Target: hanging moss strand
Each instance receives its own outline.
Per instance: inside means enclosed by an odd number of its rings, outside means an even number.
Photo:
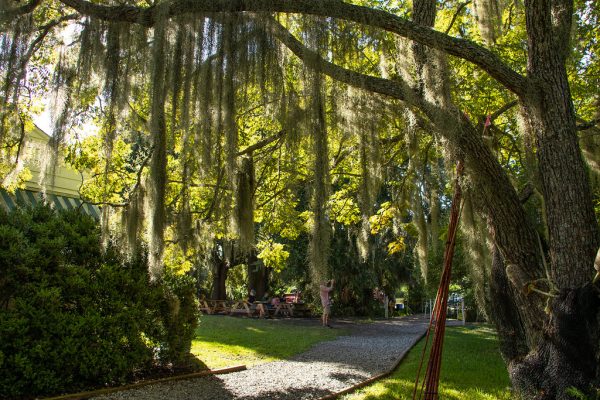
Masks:
[[[153,153],[150,166],[150,204],[151,210],[150,225],[149,267],[151,278],[158,279],[162,274],[162,256],[164,244],[163,237],[166,223],[165,200],[167,171],[166,166],[167,162],[166,145],[167,137],[164,104],[165,100],[165,65],[163,61],[165,53],[165,16],[156,24],[154,35],[153,54],[153,69],[151,79],[151,132],[153,144]]]

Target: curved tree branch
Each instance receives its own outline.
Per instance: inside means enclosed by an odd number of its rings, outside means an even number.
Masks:
[[[413,100],[417,98],[416,93],[408,85],[401,81],[394,81],[387,79],[367,75],[343,68],[324,59],[319,55],[305,46],[284,27],[274,19],[268,19],[267,26],[271,33],[308,66],[317,72],[325,74],[336,80],[358,88],[381,94],[416,105]]]
[[[600,118],[596,118],[596,119],[590,121],[586,121],[580,120],[580,124],[578,125],[577,126],[577,130],[580,131],[587,130],[593,128],[597,125],[600,124]]]
[[[495,54],[483,47],[469,40],[456,38],[381,10],[346,3],[340,0],[174,0],[151,7],[145,8],[130,6],[104,6],[92,3],[86,0],[59,0],[64,4],[75,9],[80,13],[107,20],[128,22],[151,26],[155,23],[159,14],[163,12],[170,16],[193,13],[246,12],[276,12],[308,14],[336,18],[380,28],[476,64],[507,88],[519,96],[523,96],[529,92],[529,80],[509,67]]]
[[[28,3],[16,8],[3,10],[0,10],[0,22],[5,22],[15,18],[21,15],[27,14],[32,12],[40,4],[42,0],[33,0]]]
[[[267,27],[275,37],[279,40],[302,61],[305,65],[338,81],[357,88],[391,97],[404,102],[408,105],[419,109],[433,122],[443,116],[447,122],[452,120],[458,126],[468,122],[457,110],[455,115],[426,100],[405,82],[399,79],[395,80],[386,79],[360,73],[341,67],[324,59],[320,55],[306,47],[283,26],[273,18],[267,20]]]
[[[472,2],[469,0],[460,4],[457,9],[453,16],[451,21],[446,29],[444,33],[447,34],[449,33],[459,15],[464,8]]]
[[[492,122],[500,116],[518,104],[518,100],[514,100],[507,103],[490,115],[490,118],[491,122]]]
[[[236,153],[235,156],[238,157],[248,154],[250,154],[256,150],[260,149],[277,140],[285,136],[286,132],[282,129],[281,131],[254,144],[249,146],[242,150]]]

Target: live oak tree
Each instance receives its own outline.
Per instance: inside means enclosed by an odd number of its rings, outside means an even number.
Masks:
[[[239,112],[258,98],[290,147],[302,136],[312,179],[311,206],[311,268],[315,282],[326,274],[330,211],[327,204],[331,188],[331,138],[343,137],[340,92],[355,88],[351,98],[380,99],[386,107],[370,105],[358,133],[361,184],[359,208],[364,219],[378,185],[376,124],[382,120],[381,112],[393,114],[385,124],[418,127],[415,138],[427,131],[446,147],[446,163],[462,158],[466,164],[464,182],[470,189],[466,229],[487,224],[495,249],[493,256],[480,249],[480,260],[492,259],[489,314],[500,332],[504,354],[515,389],[526,398],[569,398],[568,387],[588,392],[599,382],[599,288],[593,285],[593,262],[600,240],[590,184],[578,137],[579,128],[591,128],[588,101],[578,103],[582,112],[577,116],[569,81],[570,57],[577,53],[579,69],[597,68],[597,36],[587,45],[572,41],[574,30],[593,36],[595,30],[573,29],[575,19],[598,22],[597,12],[591,3],[575,3],[571,0],[526,0],[523,5],[481,0],[473,5],[483,44],[464,38],[470,35],[460,30],[452,37],[455,21],[463,29],[474,29],[463,13],[468,4],[454,4],[449,28],[437,26],[436,8],[448,8],[431,1],[415,1],[413,6],[379,1],[348,3],[337,0],[177,0],[152,3],[72,0],[17,2],[2,0],[0,19],[3,32],[0,51],[3,78],[0,135],[8,158],[18,155],[19,122],[28,99],[25,89],[50,80],[44,69],[29,67],[41,64],[58,37],[51,32],[64,24],[75,27],[65,33],[75,45],[64,49],[53,77],[58,101],[52,145],[56,153],[74,111],[98,107],[91,93],[101,88],[105,175],[109,175],[120,131],[136,132],[136,122],[149,132],[149,155],[137,163],[150,169],[144,196],[149,199],[151,271],[159,277],[164,247],[163,236],[168,225],[167,203],[176,197],[182,226],[189,225],[194,183],[211,183],[220,194],[212,199],[220,205],[222,234],[233,233],[242,252],[252,238],[251,197],[242,195],[251,189],[250,159],[241,158]],[[543,222],[533,221],[526,211],[529,197],[523,187],[515,187],[508,172],[514,163],[501,164],[503,152],[494,147],[488,125],[465,114],[463,102],[477,102],[456,89],[463,83],[448,71],[460,73],[457,60],[470,63],[464,68],[488,81],[483,85],[489,93],[515,100],[521,122],[517,130],[526,154],[521,165],[543,207]],[[428,205],[428,215],[434,219],[437,190],[412,156],[409,166],[421,180],[410,196],[425,260],[427,234],[422,205]],[[127,199],[129,212],[134,212],[133,201],[141,193],[139,184]],[[594,143],[581,141],[594,167]],[[180,169],[179,186],[168,181],[175,165]],[[516,48],[516,60],[503,57],[503,46]],[[407,138],[408,153],[417,154],[418,140]],[[502,39],[522,32],[525,43]],[[490,123],[505,111],[500,109],[490,116]],[[100,72],[103,81],[93,83]]]

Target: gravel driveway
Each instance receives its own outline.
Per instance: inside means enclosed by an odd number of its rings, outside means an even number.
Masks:
[[[244,371],[157,384],[93,398],[98,400],[115,399],[161,400],[165,399],[180,400],[263,399],[317,399],[344,389],[390,369],[397,361],[426,331],[428,321],[421,317],[407,317],[365,324],[342,320],[333,321],[333,326],[350,330],[350,335],[317,344],[307,351],[287,360],[261,364]],[[299,327],[320,324],[319,320],[283,320],[282,322],[296,323]]]

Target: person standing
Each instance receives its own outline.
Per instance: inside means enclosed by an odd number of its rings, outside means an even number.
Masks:
[[[330,294],[333,289],[334,284],[334,280],[332,279],[326,282],[325,282],[320,285],[320,296],[323,309],[322,321],[322,325],[331,328],[329,324],[329,317],[331,312],[330,301]]]

